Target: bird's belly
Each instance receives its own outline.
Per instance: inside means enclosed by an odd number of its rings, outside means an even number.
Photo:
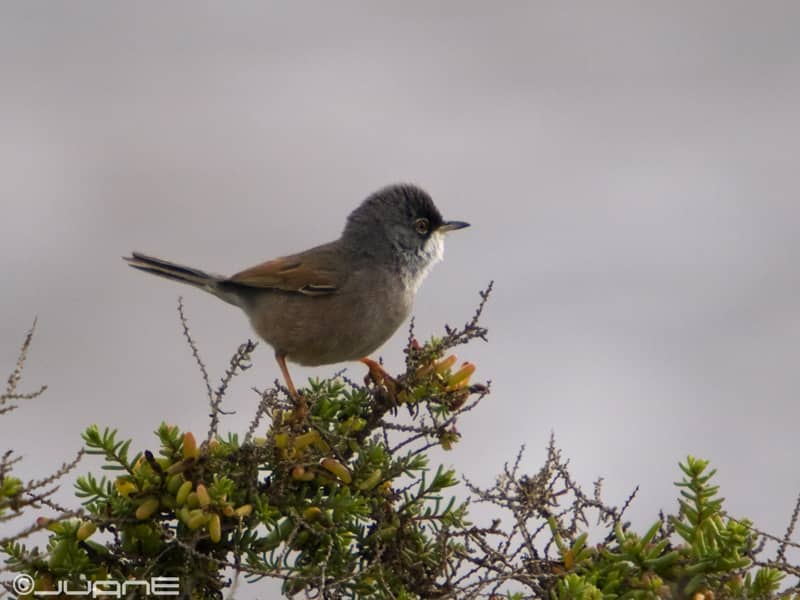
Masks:
[[[347,289],[328,296],[306,296],[295,294],[265,293],[254,305],[250,312],[251,322],[256,332],[280,354],[293,362],[310,366],[329,364],[359,359],[372,353],[391,337],[409,315],[413,301],[413,296],[394,286],[376,286],[367,294],[350,294]],[[384,290],[379,293],[376,288]]]

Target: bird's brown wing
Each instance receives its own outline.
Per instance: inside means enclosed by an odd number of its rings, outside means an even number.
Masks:
[[[228,278],[225,282],[248,287],[274,289],[313,296],[324,295],[335,293],[342,283],[343,274],[334,249],[326,244],[299,254],[277,258],[246,269]]]

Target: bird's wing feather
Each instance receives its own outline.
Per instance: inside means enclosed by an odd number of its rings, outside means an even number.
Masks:
[[[339,289],[342,277],[340,267],[334,252],[325,245],[302,253],[270,260],[242,271],[228,278],[225,282],[249,287],[273,289],[300,293],[313,296],[331,294]]]

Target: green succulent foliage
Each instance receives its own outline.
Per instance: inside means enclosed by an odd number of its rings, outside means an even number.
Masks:
[[[466,482],[476,499],[513,515],[511,529],[475,527],[468,519],[467,505],[451,496],[458,479],[454,470],[430,464],[428,449],[436,444],[447,450],[459,439],[454,419],[485,395],[487,386],[467,383],[475,367],[466,363],[454,374],[455,356],[443,358],[447,350],[487,333],[476,323],[491,288],[487,290],[473,319],[460,330],[446,329],[446,336],[421,345],[409,339],[405,374],[362,386],[345,381],[311,380],[303,393],[307,404],[292,404],[272,394],[267,425],[260,424],[261,412],[246,434],[217,434],[217,413],[204,443],[166,422],[157,427],[152,448],[132,452],[133,443],[113,429],[89,426],[82,435],[86,452],[102,459],[102,474],[88,473],[77,478],[74,491],[84,507],[54,520],[40,518],[32,529],[45,529],[49,537],[43,549],[20,542],[26,533],[0,542],[7,570],[32,576],[38,591],[53,589],[54,582],[66,580],[80,590],[89,581],[177,577],[183,596],[204,600],[225,597],[233,569],[253,582],[266,577],[281,578],[285,596],[304,593],[311,597],[401,599],[488,597],[584,600],[683,598],[762,600],[777,598],[789,568],[755,567],[757,533],[749,521],[728,517],[707,461],[689,456],[681,465],[677,514],[657,519],[642,533],[622,522],[621,513],[585,496],[572,482],[562,488],[565,473],[553,446],[543,472],[532,478],[507,467],[495,487],[483,492]],[[0,522],[19,516],[26,507],[39,510],[53,482],[78,463],[68,463],[51,478],[27,484],[10,473],[14,461],[5,454],[0,463]],[[584,507],[600,510],[608,535],[599,543],[591,543]],[[242,345],[220,388],[225,389],[236,369],[242,369],[254,345]],[[407,407],[410,418],[399,422],[393,416]],[[572,506],[562,498],[569,490],[578,498]]]
[[[632,532],[617,521],[612,537],[598,546],[587,546],[587,533],[580,534],[571,545],[566,543],[558,530],[555,519],[550,518],[550,527],[566,573],[553,590],[553,597],[559,600],[595,599],[680,598],[689,597],[698,592],[712,592],[727,598],[771,598],[779,591],[784,573],[768,567],[750,571],[755,536],[750,521],[728,518],[723,511],[723,498],[719,497],[719,487],[710,483],[716,471],[708,468],[708,462],[690,456],[679,466],[684,475],[683,479],[675,484],[680,490],[679,513],[663,521],[659,519],[642,535]]]
[[[319,400],[309,419],[323,435],[305,450],[304,463],[314,465],[324,456],[351,457],[346,466],[352,475],[348,484],[320,468],[309,481],[294,477],[290,468],[297,456],[275,445],[275,435],[284,431],[274,424],[266,441],[241,444],[235,435],[219,440],[191,455],[184,433],[163,423],[157,430],[159,457],[145,450],[128,459],[130,443],[118,441],[116,431],[88,428],[84,439],[119,475],[113,480],[88,474],[77,479],[76,492],[83,501],[90,518],[49,522],[50,539],[44,552],[11,542],[4,547],[8,568],[32,574],[40,584],[63,578],[75,582],[108,578],[140,578],[146,574],[177,577],[190,584],[198,598],[218,598],[227,584],[222,571],[234,553],[252,582],[275,572],[285,575],[283,591],[287,596],[318,584],[323,577],[336,581],[338,595],[368,598],[424,598],[434,588],[448,557],[468,550],[441,533],[468,529],[466,506],[446,494],[457,482],[454,472],[440,467],[432,471],[424,453],[390,454],[384,442],[372,438],[361,441],[355,453],[352,438],[359,434],[360,401],[336,384],[316,383],[311,388]],[[751,569],[754,537],[750,522],[727,517],[708,462],[690,457],[682,463],[678,514],[655,522],[641,535],[618,522],[604,543],[591,545],[586,531],[568,538],[553,515],[547,520],[559,559],[551,564],[554,575],[548,593],[556,600],[682,598],[709,591],[722,598],[763,599],[775,598],[785,574],[774,568]],[[208,516],[219,516],[222,525],[218,540],[213,539]],[[101,543],[88,539],[96,528],[112,537]],[[195,522],[180,515],[193,510],[202,517]],[[153,500],[158,506],[149,512],[141,509]],[[201,481],[208,497],[199,499]],[[509,591],[507,598],[529,597]],[[15,491],[6,478],[3,489]]]
[[[88,474],[78,477],[74,488],[87,517],[51,523],[49,544],[43,553],[13,543],[4,548],[10,569],[31,574],[39,583],[68,578],[77,581],[108,577],[120,579],[176,575],[199,598],[219,598],[228,582],[224,569],[235,564],[252,580],[281,574],[286,595],[319,586],[321,581],[334,581],[336,595],[419,598],[434,587],[445,559],[461,548],[455,541],[442,544],[441,531],[465,526],[466,507],[445,494],[458,482],[453,470],[430,467],[427,456],[418,450],[391,453],[387,440],[368,434],[368,422],[375,429],[374,408],[365,390],[334,381],[311,381],[306,393],[312,410],[302,422],[285,410],[275,412],[266,436],[242,442],[234,433],[200,445],[176,427],[162,423],[155,432],[158,450],[131,452],[132,440],[121,439],[117,430],[90,425],[82,435],[87,453],[102,457],[102,470],[113,475]],[[3,480],[0,499],[12,498],[16,490],[14,478]],[[101,541],[89,540],[95,529]],[[414,393],[413,380],[405,388]]]
[[[106,428],[101,433],[95,424],[86,429],[82,435],[87,454],[104,456],[106,460],[102,468],[106,470],[120,470],[131,471],[133,466],[140,459],[141,453],[137,453],[131,460],[128,455],[132,440],[117,441],[117,430]]]
[[[672,519],[672,524],[676,532],[683,540],[692,564],[685,566],[684,574],[690,578],[685,591],[692,593],[704,586],[716,584],[720,575],[744,569],[752,563],[747,556],[752,550],[751,523],[747,520],[738,521],[724,517],[722,511],[723,498],[718,496],[719,488],[709,483],[717,470],[707,470],[708,461],[688,457],[686,462],[679,465],[686,477],[675,485],[681,488],[680,511],[679,516]]]
[[[576,600],[602,600],[604,596],[603,592],[587,579],[586,577],[571,573],[558,580],[554,593],[555,597],[560,598]]]
[[[24,490],[24,486],[21,480],[12,476],[8,476],[0,480],[0,519],[11,509],[15,509]]]

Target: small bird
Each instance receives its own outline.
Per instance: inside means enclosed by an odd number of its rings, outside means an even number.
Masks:
[[[350,214],[339,239],[302,252],[273,259],[227,277],[180,265],[137,252],[125,258],[133,268],[197,287],[243,310],[256,333],[271,346],[290,394],[296,402],[300,398],[289,373],[286,360],[308,367],[363,359],[386,342],[410,314],[417,290],[435,263],[443,258],[445,233],[470,226],[462,221],[444,221],[428,193],[413,185],[396,183],[373,193]]]

